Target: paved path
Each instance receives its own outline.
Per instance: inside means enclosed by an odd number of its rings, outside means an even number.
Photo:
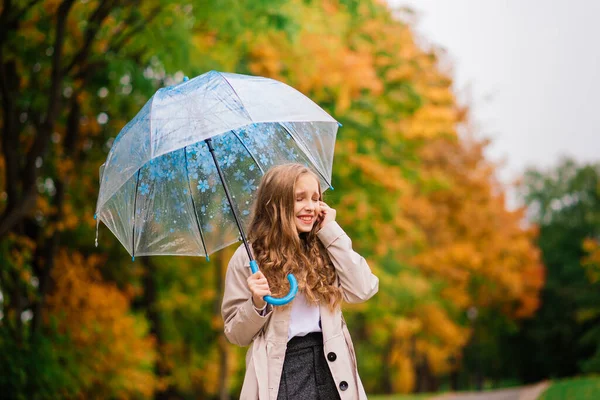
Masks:
[[[432,398],[431,400],[536,400],[550,384],[546,381],[534,385],[521,387],[481,392],[449,393]]]

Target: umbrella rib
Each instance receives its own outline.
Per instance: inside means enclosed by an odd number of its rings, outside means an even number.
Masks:
[[[196,222],[199,232],[202,244],[204,248],[206,257],[208,262],[208,253],[205,242],[203,232],[200,225],[193,195],[189,178],[188,166],[187,157],[187,146],[185,146],[184,149],[185,168],[186,172],[186,179],[187,181],[193,208]]]
[[[222,73],[218,72],[217,72],[222,79],[223,80],[224,80],[231,89],[238,99],[240,103],[241,107],[241,108],[245,113],[247,115],[251,122],[255,122],[254,121],[252,117],[246,108],[241,98],[235,89]]]
[[[207,145],[212,158],[217,170],[218,175],[221,181],[223,188],[231,209],[234,219],[239,231],[250,261],[254,261],[253,255],[251,251],[244,231],[234,203],[224,176],[217,159],[212,142],[212,137],[204,140]]]
[[[249,149],[244,142],[234,130],[230,131],[233,133],[240,142],[242,145],[246,150],[257,166],[260,170],[263,175],[265,174],[264,170],[263,169],[253,154]]]
[[[132,238],[132,261],[134,260],[135,256],[135,225],[136,207],[138,190],[139,184],[139,180],[141,169],[140,167],[137,172],[136,186],[134,199],[133,216]]]
[[[318,165],[313,158],[311,153],[304,148],[303,143],[301,143],[294,137],[290,131],[285,125],[280,122],[279,123],[279,124],[288,134],[296,144],[298,147],[300,149],[313,165],[315,169],[324,180],[329,186],[331,188],[332,186],[328,179],[325,176],[320,170]]]

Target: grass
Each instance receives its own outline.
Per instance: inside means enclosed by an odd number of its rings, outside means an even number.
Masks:
[[[404,395],[400,394],[395,395],[387,395],[369,396],[369,400],[427,400],[435,395],[429,394],[408,394]]]
[[[588,377],[577,378],[555,381],[542,395],[538,400],[561,400],[565,399],[574,400],[596,400],[600,399],[600,376]]]
[[[592,376],[575,378],[553,381],[551,385],[537,400],[600,400],[600,375],[598,376]],[[382,395],[374,396],[369,396],[369,400],[427,400],[441,394],[429,393],[431,394]],[[511,387],[515,385],[507,385],[507,387]]]

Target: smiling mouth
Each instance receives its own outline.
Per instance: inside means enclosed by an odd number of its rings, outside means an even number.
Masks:
[[[313,222],[314,218],[313,216],[298,216],[298,220],[299,219],[305,224],[311,224]]]

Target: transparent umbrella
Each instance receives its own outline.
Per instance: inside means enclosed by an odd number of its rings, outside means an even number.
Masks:
[[[137,115],[122,130],[114,141],[106,161],[100,168],[100,187],[95,217],[106,225],[132,256],[173,255],[206,256],[242,239],[249,256],[252,272],[259,271],[246,240],[245,230],[249,222],[250,208],[261,176],[272,166],[293,162],[304,164],[314,170],[320,178],[322,187],[330,187],[335,139],[339,123],[310,99],[286,84],[267,78],[212,71],[174,86],[158,90]],[[298,290],[294,276],[288,275],[291,289],[288,295],[280,299],[265,297],[270,304],[280,305],[289,302]]]

